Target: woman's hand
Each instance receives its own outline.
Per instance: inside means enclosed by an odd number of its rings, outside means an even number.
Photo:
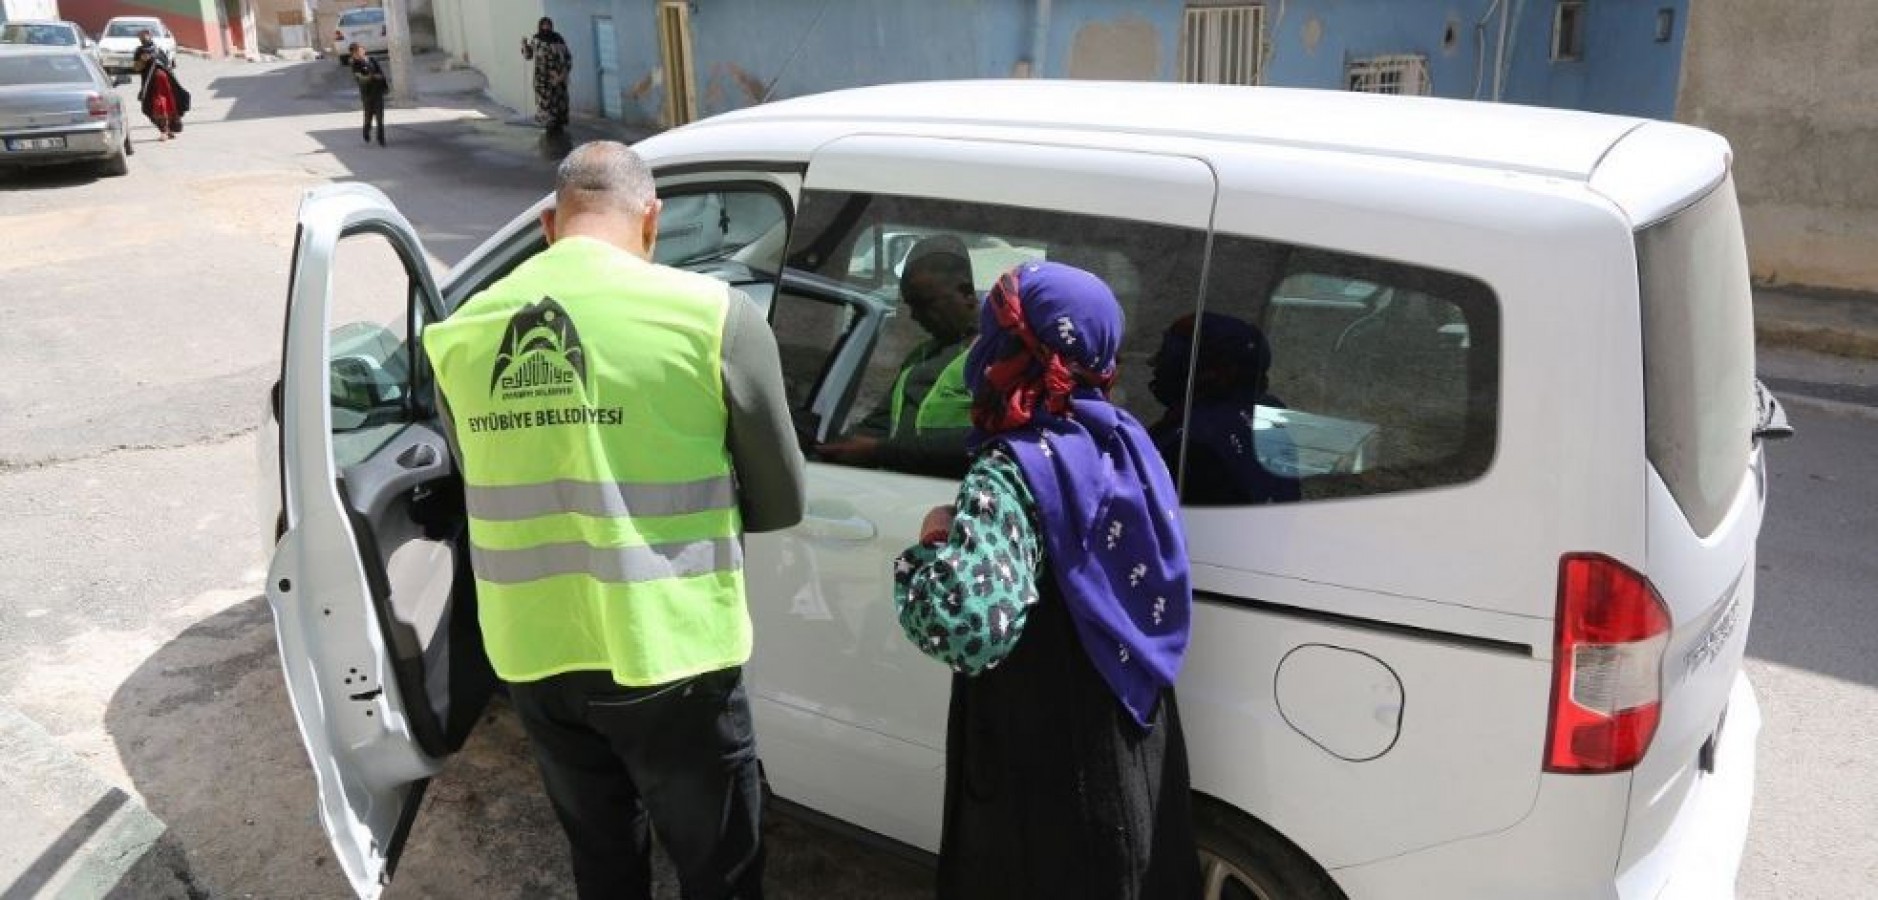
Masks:
[[[925,516],[920,529],[920,542],[924,544],[943,543],[949,535],[955,518],[956,511],[953,505],[934,506]]]

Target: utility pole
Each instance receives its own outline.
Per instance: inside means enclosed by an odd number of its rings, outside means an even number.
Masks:
[[[385,17],[390,61],[391,101],[408,104],[416,99],[413,87],[410,31],[407,0],[384,0]]]

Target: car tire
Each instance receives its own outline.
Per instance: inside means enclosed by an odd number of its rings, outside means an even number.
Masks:
[[[119,177],[129,174],[129,166],[127,154],[120,151],[100,164],[100,172],[107,177]]]
[[[1211,798],[1196,794],[1194,798],[1194,821],[1200,856],[1204,900],[1346,900],[1345,895],[1325,871],[1289,840],[1257,820]]]

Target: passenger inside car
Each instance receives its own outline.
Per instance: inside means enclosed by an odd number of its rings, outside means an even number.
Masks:
[[[1268,389],[1272,351],[1262,332],[1249,322],[1216,312],[1181,317],[1165,330],[1161,346],[1152,359],[1151,393],[1167,410],[1148,430],[1170,471],[1181,471],[1181,446],[1187,443],[1182,498],[1189,505],[1254,505],[1295,502],[1301,498],[1295,447],[1283,425],[1260,412],[1286,408]]]

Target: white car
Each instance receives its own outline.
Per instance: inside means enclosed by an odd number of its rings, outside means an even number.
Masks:
[[[362,7],[344,12],[338,18],[334,34],[334,54],[342,65],[348,61],[349,48],[352,43],[359,43],[368,54],[385,54],[389,52],[388,34],[384,10],[379,7]]]
[[[95,61],[98,57],[98,45],[82,27],[73,22],[54,20],[11,20],[0,23],[0,45],[7,44],[37,46],[74,47],[90,55]]]
[[[154,43],[168,58],[173,66],[178,64],[178,45],[173,33],[156,17],[124,16],[108,20],[98,39],[98,57],[109,75],[131,74],[134,55],[140,44],[139,34],[146,30],[150,32]]]
[[[1174,445],[1197,594],[1192,649],[1179,683],[1209,898],[1729,898],[1750,812],[1759,711],[1742,669],[1766,483],[1762,442],[1787,433],[1778,405],[1755,381],[1747,262],[1726,142],[1680,125],[1574,112],[1415,98],[1195,85],[976,81],[875,87],[763,104],[642,141],[666,201],[658,259],[724,277],[767,305],[805,447],[844,432],[882,397],[919,329],[896,312],[893,246],[903,235],[950,231],[972,244],[1089,267],[1113,285],[1129,316],[1115,400],[1149,423],[1213,421],[1213,439]],[[263,512],[277,540],[268,582],[287,683],[318,780],[320,813],[344,872],[361,897],[378,893],[425,782],[464,739],[491,687],[479,649],[459,490],[416,335],[544,245],[535,204],[442,278],[433,279],[414,228],[371,186],[344,183],[313,192],[301,207],[276,413],[259,446],[276,505]],[[948,672],[905,641],[891,606],[891,558],[914,540],[924,510],[954,500],[953,480],[810,460],[807,518],[795,529],[746,539],[756,655],[747,668],[766,773],[775,795],[891,840],[933,852],[940,836]],[[1216,347],[1206,329],[1262,331],[1271,365]],[[394,281],[334,264],[363,250],[393,260]],[[381,291],[382,311],[363,320],[347,279]],[[1149,375],[1184,352],[1172,392]],[[1182,389],[1188,370],[1215,382]]]

